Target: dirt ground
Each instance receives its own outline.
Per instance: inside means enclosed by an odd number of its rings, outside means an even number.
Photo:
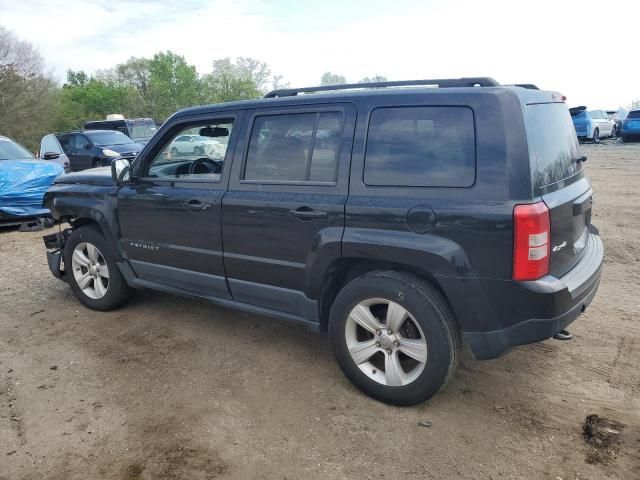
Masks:
[[[479,362],[467,357],[446,389],[430,401],[411,408],[390,407],[369,399],[351,386],[336,366],[326,336],[283,322],[237,312],[198,301],[142,291],[124,309],[102,314],[82,307],[65,284],[53,278],[48,271],[40,233],[0,230],[0,479],[207,479],[211,478],[338,479],[452,478],[473,479],[640,479],[640,214],[638,208],[640,177],[640,144],[609,143],[583,147],[589,159],[585,166],[596,190],[593,222],[600,228],[607,255],[601,290],[590,308],[571,328],[576,338],[569,342],[549,341],[516,349],[497,361]],[[583,439],[583,422],[592,413],[623,425],[621,439],[608,447],[597,440],[591,446]]]

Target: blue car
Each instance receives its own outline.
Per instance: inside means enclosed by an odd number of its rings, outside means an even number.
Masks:
[[[580,140],[584,140],[592,137],[593,127],[593,123],[590,115],[588,111],[586,106],[580,106],[569,109],[577,136]]]
[[[628,113],[626,117],[622,122],[622,128],[620,134],[622,141],[626,142],[635,139],[640,138],[640,110],[633,110]]]

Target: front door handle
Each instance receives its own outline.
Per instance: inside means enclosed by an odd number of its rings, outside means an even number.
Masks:
[[[297,209],[289,211],[289,214],[303,221],[307,221],[315,219],[324,219],[328,218],[328,214],[326,211],[316,210],[308,206],[304,206]]]
[[[183,205],[185,208],[191,211],[202,211],[207,209],[211,207],[212,205],[213,204],[202,202],[197,199],[191,199],[191,200],[184,202]]]

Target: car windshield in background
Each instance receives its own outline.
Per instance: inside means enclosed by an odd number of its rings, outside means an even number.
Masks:
[[[129,124],[129,130],[131,134],[131,138],[136,139],[144,139],[152,137],[156,132],[157,128],[154,124],[150,123],[142,123],[138,124]]]
[[[106,131],[102,132],[84,132],[92,141],[96,146],[105,146],[118,145],[131,144],[135,143],[132,139],[120,132],[116,131]]]
[[[538,188],[563,180],[577,173],[581,168],[581,163],[576,161],[579,156],[577,139],[574,127],[565,103],[546,103],[546,104],[527,105],[527,119],[528,129],[533,141],[533,152],[537,165],[537,172],[535,176],[535,183]]]
[[[0,160],[31,160],[35,158],[30,152],[20,145],[7,138],[0,138]]]
[[[627,116],[628,119],[640,119],[640,110],[636,110],[634,111],[630,111]]]

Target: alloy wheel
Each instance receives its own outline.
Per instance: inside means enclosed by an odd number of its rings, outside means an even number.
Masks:
[[[109,285],[109,271],[104,257],[96,246],[88,242],[80,242],[74,249],[72,255],[72,271],[76,282],[78,286],[87,297],[97,300],[103,298],[107,293]]]
[[[360,302],[352,309],[345,325],[345,336],[347,347],[352,359],[362,372],[379,384],[390,386],[403,386],[412,383],[423,372],[428,356],[426,339],[419,325],[409,311],[402,306],[390,300],[375,298]]]

